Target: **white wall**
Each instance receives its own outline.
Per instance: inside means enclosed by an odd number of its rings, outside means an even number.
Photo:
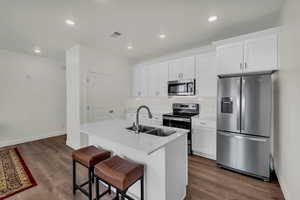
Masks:
[[[129,98],[131,93],[132,70],[132,66],[128,59],[110,54],[110,53],[102,51],[98,51],[87,47],[81,46],[80,50],[81,50],[80,62],[81,70],[81,124],[89,121],[88,115],[86,107],[89,106],[92,110],[94,105],[88,105],[92,103],[98,103],[94,106],[101,106],[101,112],[96,111],[98,115],[105,115],[109,114],[109,110],[114,110],[114,117],[124,117],[125,111],[126,102]],[[96,96],[91,96],[91,87],[98,87],[98,85],[92,85],[93,78],[96,79],[108,78],[109,80],[108,85],[99,85],[101,93],[96,94]],[[104,98],[109,100],[109,105],[105,104]],[[87,79],[89,79],[89,83],[87,83]],[[107,116],[103,116],[104,118]]]
[[[114,111],[112,117],[124,117],[126,107],[126,103],[130,95],[131,77],[132,68],[128,60],[125,58],[113,55],[108,52],[100,51],[88,48],[81,45],[79,45],[72,48],[66,52],[67,66],[67,106],[68,110],[67,115],[67,144],[74,148],[87,145],[87,139],[84,135],[80,135],[80,124],[94,121],[89,118],[91,111],[86,110],[88,105],[98,118],[94,119],[95,121],[106,118],[109,114],[110,109]],[[109,83],[104,85],[101,84],[102,79],[106,78],[109,78]],[[108,99],[110,103],[106,103]],[[97,93],[97,90],[102,91]]]
[[[300,197],[300,184],[299,180],[300,174],[300,130],[299,132],[300,119],[299,115],[300,111],[300,61],[299,57],[300,53],[300,20],[299,22],[300,14],[299,10],[300,6],[300,0],[286,0],[282,11],[281,22],[282,27],[281,40],[281,70],[277,77],[275,95],[276,93],[275,113],[277,117],[275,121],[274,150],[274,154],[275,168],[283,191],[287,200],[298,200]]]
[[[80,148],[80,113],[80,46],[78,45],[66,51],[66,108],[67,112],[66,117],[67,143],[66,141],[67,145],[75,149]]]
[[[64,64],[56,61],[45,58],[0,50],[0,146],[4,146],[60,134],[65,132],[65,69]]]

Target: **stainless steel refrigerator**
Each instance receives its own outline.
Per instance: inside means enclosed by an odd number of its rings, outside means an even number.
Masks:
[[[264,75],[259,75],[232,77],[222,77],[218,79],[217,122],[217,162],[218,166],[261,178],[268,181],[270,177],[270,141],[272,121],[272,79],[270,74],[266,74]]]

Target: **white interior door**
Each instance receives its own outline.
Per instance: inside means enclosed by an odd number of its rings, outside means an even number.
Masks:
[[[101,121],[107,119],[112,119],[117,117],[118,113],[120,113],[119,109],[120,107],[120,103],[117,97],[116,92],[112,89],[113,81],[111,75],[107,74],[95,73],[88,73],[87,80],[87,121],[90,122]]]

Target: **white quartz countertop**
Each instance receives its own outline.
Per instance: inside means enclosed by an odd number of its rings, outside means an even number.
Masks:
[[[127,130],[126,128],[132,126],[131,122],[124,120],[106,120],[101,122],[89,123],[81,125],[81,133],[85,133],[85,134],[97,136],[106,140],[134,149],[143,153],[150,154],[161,148],[165,146],[169,143],[187,134],[188,130],[166,127],[154,126],[157,127],[174,130],[177,132],[167,137],[162,137],[146,134],[144,133],[136,134],[132,131]]]

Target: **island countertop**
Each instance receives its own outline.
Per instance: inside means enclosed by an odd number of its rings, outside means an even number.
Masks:
[[[144,133],[136,134],[132,131],[127,130],[126,128],[132,126],[132,122],[124,120],[105,120],[105,121],[83,124],[80,128],[82,133],[97,136],[105,140],[112,142],[131,148],[149,155],[150,154],[163,147],[174,140],[187,134],[188,130],[181,129],[168,127],[156,126],[151,125],[151,126],[160,128],[169,129],[177,132],[167,137],[162,137],[146,134]]]

